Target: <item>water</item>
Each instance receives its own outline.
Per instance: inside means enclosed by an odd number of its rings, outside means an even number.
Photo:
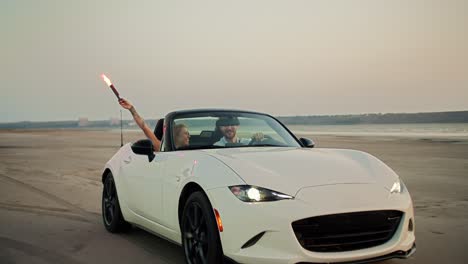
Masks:
[[[332,135],[355,136],[381,136],[404,137],[427,138],[467,139],[468,139],[468,124],[432,123],[427,124],[370,124],[348,125],[292,125],[288,126],[295,134],[308,135]]]

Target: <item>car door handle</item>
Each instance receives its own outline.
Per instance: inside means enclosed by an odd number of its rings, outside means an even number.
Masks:
[[[126,164],[129,164],[132,160],[131,156],[129,156],[123,160]]]

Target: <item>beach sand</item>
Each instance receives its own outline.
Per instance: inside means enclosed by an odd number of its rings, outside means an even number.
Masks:
[[[101,213],[101,175],[103,166],[120,147],[120,134],[113,131],[73,130],[0,130],[0,263],[184,263],[183,253],[180,247],[148,233],[135,228],[129,233],[116,235],[108,233],[102,225]],[[410,260],[391,260],[383,263],[468,263],[468,157],[468,142],[455,140],[384,137],[342,136],[316,135],[312,136],[318,147],[347,148],[366,151],[381,159],[396,171],[404,181],[413,198],[416,216],[417,253]],[[125,142],[133,141],[145,137],[139,132],[125,132]]]

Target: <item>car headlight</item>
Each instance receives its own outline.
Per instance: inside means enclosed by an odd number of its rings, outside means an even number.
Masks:
[[[236,197],[242,201],[247,202],[258,202],[275,201],[287,199],[291,199],[294,197],[289,195],[274,191],[268,189],[255,186],[245,185],[239,185],[235,186],[230,186],[229,189]]]
[[[398,178],[393,184],[390,190],[390,193],[401,193],[403,190],[404,185],[403,184],[400,178]]]

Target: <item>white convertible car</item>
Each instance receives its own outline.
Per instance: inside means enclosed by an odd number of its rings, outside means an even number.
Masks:
[[[415,227],[412,200],[404,184],[395,172],[374,156],[360,151],[341,149],[314,148],[313,141],[304,138],[298,139],[281,123],[270,115],[246,111],[201,109],[172,112],[158,122],[154,133],[162,140],[160,152],[153,152],[151,141],[143,140],[125,145],[107,162],[102,177],[103,184],[102,211],[104,227],[111,232],[123,231],[134,225],[183,246],[187,263],[221,263],[226,260],[241,263],[365,263],[393,258],[407,258],[415,252]],[[181,126],[190,132],[188,144],[175,145],[178,136]]]

